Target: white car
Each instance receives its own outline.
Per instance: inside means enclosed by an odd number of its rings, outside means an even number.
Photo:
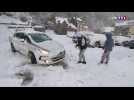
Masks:
[[[90,44],[95,47],[103,47],[105,42],[106,38],[104,34],[99,34],[94,33],[90,34],[87,34],[87,36],[88,36],[90,40]]]
[[[15,32],[11,37],[10,35],[9,39],[11,46],[12,51],[14,52],[18,51],[25,55],[29,57],[32,64],[46,64],[50,65],[48,64],[53,64],[63,61],[65,57],[65,51],[64,47],[60,44],[53,40],[44,33],[35,31],[31,32],[19,31],[21,32]]]
[[[125,41],[130,41],[132,39],[130,37],[122,36],[113,36],[114,42],[116,46],[120,46],[124,44],[121,44]]]

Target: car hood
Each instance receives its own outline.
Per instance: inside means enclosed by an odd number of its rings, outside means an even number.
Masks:
[[[48,50],[49,54],[50,57],[54,57],[55,56],[61,52],[65,51],[64,50],[64,47],[62,45],[55,41],[49,40],[51,41],[40,42],[42,43],[36,43],[36,45],[38,45],[41,49]]]

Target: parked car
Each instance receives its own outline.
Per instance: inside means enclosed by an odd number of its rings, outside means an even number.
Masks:
[[[129,41],[123,41],[122,44],[124,47],[128,47],[129,43]]]
[[[93,47],[103,48],[104,46],[105,41],[106,39],[104,34],[100,34],[92,33],[93,34],[88,34],[88,36],[90,39],[90,45]]]
[[[131,40],[129,43],[129,47],[130,49],[134,49],[134,40]]]
[[[114,43],[115,46],[121,46],[123,44],[119,42],[120,41],[115,40]]]
[[[45,64],[50,65],[48,64],[53,64],[63,61],[65,57],[65,50],[63,46],[57,42],[53,40],[48,36],[42,32],[32,31],[28,32],[30,31],[21,31],[19,32],[15,32],[11,37],[10,35],[9,39],[11,46],[11,50],[14,52],[18,51],[19,52],[20,52],[25,55],[29,57],[32,64]]]
[[[115,46],[123,46],[123,42],[125,41],[129,41],[131,39],[129,37],[123,36],[113,36]]]
[[[134,40],[129,40],[131,41],[124,41],[123,44],[124,47],[129,47],[130,49],[134,49]]]

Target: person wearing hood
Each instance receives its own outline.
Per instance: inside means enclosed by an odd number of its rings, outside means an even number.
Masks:
[[[79,34],[78,39],[76,44],[76,48],[77,46],[79,49],[79,59],[78,63],[86,64],[85,55],[84,54],[87,47],[87,40],[85,36],[81,34]]]
[[[100,63],[103,64],[103,63],[108,64],[109,63],[110,55],[110,54],[112,50],[114,45],[112,37],[112,32],[106,32],[104,33],[106,37],[106,40],[104,44],[104,49],[103,47],[104,51],[104,52],[101,58],[101,59]],[[105,62],[104,63],[104,61],[105,61]]]
[[[76,43],[78,39],[81,35],[78,31],[79,30],[75,30],[72,40],[75,44]]]

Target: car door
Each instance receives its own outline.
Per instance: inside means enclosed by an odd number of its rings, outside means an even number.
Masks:
[[[24,53],[25,45],[25,34],[23,33],[16,33],[14,36],[14,45],[17,50],[22,53]]]
[[[31,41],[29,37],[27,37],[29,36],[25,34],[24,38],[24,42],[25,43],[21,44],[23,48],[22,47],[22,52],[27,56],[28,53],[31,47]]]

